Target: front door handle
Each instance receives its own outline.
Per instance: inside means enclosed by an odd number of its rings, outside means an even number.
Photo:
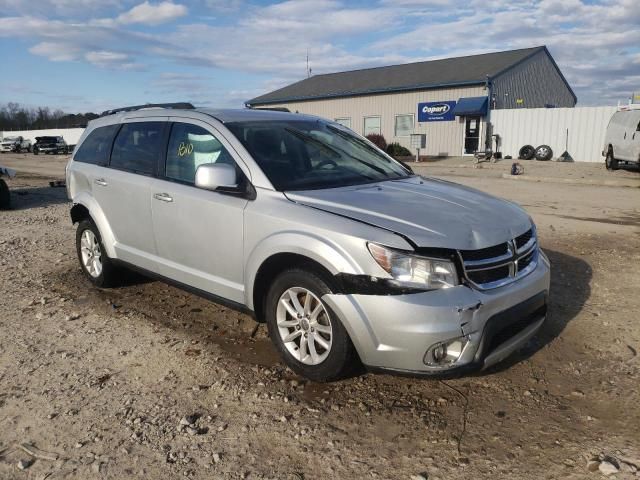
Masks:
[[[94,180],[95,185],[106,186],[109,184],[102,178],[98,178]]]
[[[174,200],[173,199],[169,194],[165,193],[155,193],[154,196],[155,199],[166,202],[171,202]]]

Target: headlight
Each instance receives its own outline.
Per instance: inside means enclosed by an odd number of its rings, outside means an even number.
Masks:
[[[400,284],[406,287],[431,290],[456,286],[458,282],[458,276],[454,263],[447,260],[423,257],[402,251],[395,250],[372,243],[368,243],[368,248],[375,261]]]

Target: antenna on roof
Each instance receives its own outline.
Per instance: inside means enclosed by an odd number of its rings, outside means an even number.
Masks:
[[[307,77],[308,79],[311,75],[311,70],[309,66],[309,54],[308,49],[307,47],[306,62]]]

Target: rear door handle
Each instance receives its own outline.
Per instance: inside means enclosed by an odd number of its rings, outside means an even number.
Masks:
[[[173,199],[169,194],[165,193],[155,193],[154,196],[155,199],[166,202],[171,202],[174,200]]]
[[[94,182],[96,185],[105,186],[109,185],[108,184],[103,178],[97,178],[99,179],[95,179]]]

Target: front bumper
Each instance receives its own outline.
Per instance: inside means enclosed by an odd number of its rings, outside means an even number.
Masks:
[[[11,152],[15,151],[17,147],[14,145],[10,146],[6,146],[2,145],[1,147],[0,145],[0,152]]]
[[[363,363],[373,370],[380,369],[409,374],[450,374],[486,368],[503,360],[526,343],[541,327],[546,317],[546,309],[550,280],[549,261],[541,254],[536,268],[527,276],[506,286],[491,290],[479,291],[463,285],[448,289],[404,295],[353,295],[331,294],[322,297],[340,319],[349,333]],[[464,336],[468,341],[458,360],[445,366],[431,366],[424,363],[424,355],[431,345]]]

